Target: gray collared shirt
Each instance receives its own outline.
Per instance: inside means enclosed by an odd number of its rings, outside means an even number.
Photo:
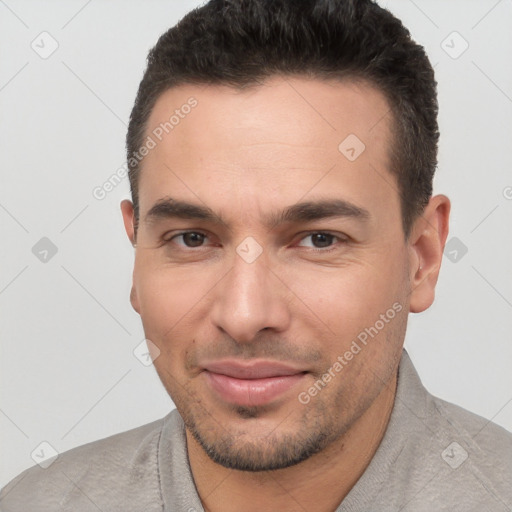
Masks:
[[[500,427],[459,407],[432,396],[423,386],[405,350],[400,361],[397,392],[393,409],[384,438],[365,472],[339,506],[335,512],[430,512],[434,511],[467,512],[512,512],[512,434]],[[135,429],[78,447],[61,454],[46,470],[36,465],[22,473],[8,484],[0,493],[0,512],[43,512],[48,511],[99,512],[202,512],[203,508],[195,486],[188,460],[184,425],[179,413],[175,410],[162,419]]]

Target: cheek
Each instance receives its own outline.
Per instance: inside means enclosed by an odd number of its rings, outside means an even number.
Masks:
[[[213,287],[204,269],[185,269],[156,262],[149,259],[145,261],[141,259],[136,265],[134,276],[134,281],[143,319],[151,320],[151,324],[169,328],[189,313],[193,313],[201,304],[201,300],[207,296],[209,289]]]
[[[297,277],[293,288],[295,293],[307,307],[309,312],[302,320],[309,322],[309,329],[326,331],[327,338],[332,342],[323,345],[324,350],[336,352],[348,345],[361,331],[372,326],[397,302],[402,306],[398,309],[405,309],[404,264],[395,252],[396,258],[375,258],[380,264],[364,262],[353,263],[345,267],[325,269],[309,275],[302,274]],[[389,316],[395,317],[395,309]]]
[[[193,322],[193,318],[197,318],[202,306],[202,300],[207,294],[209,288],[203,279],[191,273],[185,273],[176,268],[156,268],[148,266],[143,269],[139,267],[134,276],[136,291],[140,307],[140,314],[144,329],[145,336],[158,346],[161,351],[161,355],[155,363],[156,367],[164,362],[166,367],[176,364],[184,355],[189,339],[193,339],[197,324]]]

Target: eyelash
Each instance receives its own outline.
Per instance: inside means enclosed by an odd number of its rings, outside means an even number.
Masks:
[[[331,236],[341,244],[345,244],[348,242],[348,238],[343,236],[337,235],[333,233],[326,231],[311,231],[304,235],[299,241],[300,242],[309,237],[316,235],[326,235]],[[167,239],[163,239],[163,245],[167,245],[172,243],[176,238],[192,233],[201,235],[208,238],[207,234],[201,231],[188,230],[190,231],[184,231],[174,234],[171,238]],[[324,253],[329,252],[337,248],[337,243],[325,248],[310,247],[306,248],[310,251],[315,252],[320,252]],[[200,246],[196,248],[183,245],[180,247],[184,250],[191,249],[203,249],[205,246]]]

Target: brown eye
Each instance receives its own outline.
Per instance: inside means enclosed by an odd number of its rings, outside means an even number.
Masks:
[[[323,233],[319,233],[311,236],[312,242],[315,247],[320,248],[326,247],[330,246],[333,242],[335,237],[332,235]]]
[[[299,244],[299,246],[306,247],[321,249],[323,248],[327,248],[333,245],[338,238],[337,236],[327,233],[319,232],[310,234],[303,238]]]
[[[188,247],[200,247],[203,243],[206,238],[206,235],[196,232],[188,232],[177,236],[182,238],[184,244]]]
[[[166,242],[169,243],[174,241],[179,245],[187,247],[201,247],[207,236],[202,233],[195,231],[186,231],[188,232],[176,234]],[[182,240],[180,243],[180,239]]]

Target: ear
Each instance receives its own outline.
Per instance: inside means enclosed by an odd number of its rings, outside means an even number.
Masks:
[[[133,205],[131,201],[125,199],[120,203],[122,213],[125,230],[130,241],[133,246],[135,246],[135,225],[134,210]]]
[[[422,215],[414,222],[408,242],[410,255],[409,261],[411,290],[410,303],[410,312],[417,313],[424,311],[433,303],[435,295],[435,288],[438,278],[449,227],[450,201],[445,195],[438,195],[431,198]]]
[[[134,210],[133,205],[131,201],[127,200],[123,200],[120,205],[122,213],[125,230],[130,241],[135,248],[136,246],[135,223]],[[133,308],[136,312],[140,314],[140,307],[135,284],[135,270],[134,268],[133,278],[133,282],[130,294],[130,301]]]

